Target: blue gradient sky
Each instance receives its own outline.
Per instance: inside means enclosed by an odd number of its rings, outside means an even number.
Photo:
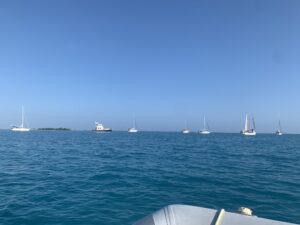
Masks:
[[[285,132],[300,132],[300,0],[261,0],[245,1],[238,0],[186,1],[169,1],[161,0],[141,1],[137,0],[121,1],[102,1],[98,0],[80,1],[55,0],[19,1],[0,1],[0,128],[8,128],[11,124],[19,124],[21,105],[24,105],[30,127],[68,127],[76,129],[91,129],[96,121],[101,121],[108,127],[124,130],[132,125],[132,113],[135,112],[139,128],[143,130],[178,130],[182,128],[186,119],[191,129],[198,129],[202,127],[202,119],[205,114],[212,130],[219,131],[237,132],[242,128],[245,112],[252,112],[256,119],[258,132],[273,132],[276,128],[279,113]]]

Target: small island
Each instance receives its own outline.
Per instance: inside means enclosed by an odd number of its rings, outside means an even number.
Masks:
[[[59,127],[61,128],[39,128],[36,130],[49,131],[70,131],[70,129],[69,128],[65,128]]]

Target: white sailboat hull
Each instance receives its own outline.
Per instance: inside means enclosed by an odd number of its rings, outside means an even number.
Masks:
[[[27,132],[30,131],[30,128],[16,127],[15,127],[10,130],[12,131],[23,132]]]
[[[181,133],[183,134],[187,134],[191,131],[187,130],[182,130]]]
[[[208,131],[202,130],[204,131],[199,131],[200,134],[210,134],[210,131]]]
[[[127,132],[132,133],[137,133],[139,131],[135,128],[131,128],[127,130],[129,131]]]
[[[255,136],[256,134],[256,132],[254,131],[242,131],[242,134],[246,136]]]

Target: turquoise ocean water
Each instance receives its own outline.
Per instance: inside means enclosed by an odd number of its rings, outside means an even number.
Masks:
[[[0,131],[0,224],[28,225],[39,224],[47,225],[62,224],[83,225],[106,224],[110,225],[129,224],[166,205],[178,203],[234,211],[240,206],[250,207],[257,216],[296,223],[300,222],[300,135],[284,135],[280,137],[262,134],[255,137],[244,137],[238,134],[213,134],[206,136],[195,134],[183,135],[179,133],[143,132],[132,134],[125,132],[97,133],[86,131],[34,131],[26,133],[13,133],[9,131]]]

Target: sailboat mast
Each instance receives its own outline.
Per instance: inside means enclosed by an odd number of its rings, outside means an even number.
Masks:
[[[204,130],[206,130],[206,120],[204,115]]]
[[[254,116],[252,116],[253,129],[255,130],[256,129],[255,124]]]
[[[245,131],[249,130],[248,129],[248,117],[246,113],[245,123],[244,128]]]
[[[282,128],[281,127],[281,123],[279,119],[279,129],[281,133]]]
[[[22,121],[21,126],[23,129],[24,125],[24,106],[22,106]]]

